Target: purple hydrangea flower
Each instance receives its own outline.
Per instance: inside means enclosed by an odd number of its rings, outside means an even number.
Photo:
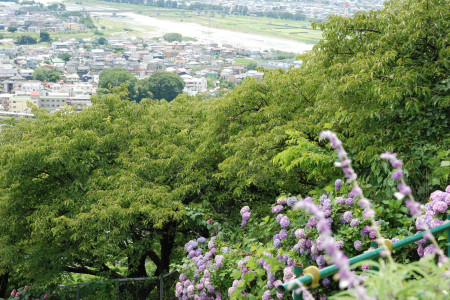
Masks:
[[[298,244],[300,248],[305,248],[306,246],[306,241],[303,237],[302,239],[299,239]]]
[[[298,239],[301,239],[306,237],[304,231],[304,229],[297,229],[294,234],[296,235],[294,236]]]
[[[372,230],[370,226],[366,225],[365,227],[364,225],[363,231],[366,235],[367,234],[371,232]]]
[[[353,205],[354,201],[353,198],[347,198],[346,201],[346,205],[350,206]]]
[[[353,198],[357,196],[356,193],[355,194],[352,190],[348,195],[349,198]]]
[[[249,206],[243,206],[245,207],[241,208],[240,213],[241,215],[245,215],[243,214],[250,211],[250,210]]]
[[[266,290],[263,294],[262,298],[260,299],[265,300],[270,300],[271,295],[271,291],[270,290]]]
[[[343,219],[346,223],[350,223],[352,221],[353,215],[352,217],[352,212],[348,211],[346,211],[343,215]]]
[[[356,250],[360,251],[362,246],[362,244],[360,240],[356,240],[354,243],[354,246]]]
[[[287,216],[283,216],[280,220],[280,224],[281,226],[286,228],[287,227],[289,226],[290,222],[289,218]]]
[[[430,244],[430,245],[424,248],[424,255],[432,255],[438,252],[437,251],[437,250],[434,244]]]
[[[445,213],[447,211],[448,207],[447,203],[442,201],[441,201],[434,203],[433,208],[434,212],[439,213]]]
[[[206,238],[202,237],[199,237],[197,240],[198,243],[202,243],[206,242]]]
[[[334,184],[335,186],[335,190],[337,190],[335,191],[340,190],[342,182],[342,181],[341,179],[337,179]]]
[[[285,198],[281,198],[277,199],[277,204],[279,204],[283,205],[287,203],[287,199]]]
[[[393,238],[390,240],[394,243],[399,241],[399,239],[394,237],[395,238]]]
[[[325,266],[325,262],[324,255],[320,255],[316,258],[316,262],[320,269],[321,268],[324,266]]]
[[[282,240],[286,239],[288,237],[287,232],[285,229],[281,229],[283,230],[280,230],[279,234],[279,238]]]
[[[335,202],[336,204],[343,205],[347,202],[346,201],[344,197],[336,197]]]
[[[434,191],[434,192],[430,194],[430,200],[435,201],[444,200],[444,199],[446,195],[446,193],[442,191],[438,190]]]
[[[277,223],[281,223],[280,222],[283,217],[283,214],[278,214],[276,220]]]
[[[277,239],[273,241],[274,247],[278,249],[279,247],[280,249],[281,244],[281,240]]]
[[[430,229],[433,228],[437,227],[443,224],[444,222],[444,221],[437,219],[432,219],[429,225]]]
[[[251,215],[251,214],[250,212],[246,212],[242,214],[242,219],[246,221],[250,219]]]
[[[296,197],[289,197],[287,200],[287,205],[291,207],[293,207],[297,201],[298,201]]]
[[[307,246],[305,247],[311,248],[312,244],[312,241],[310,240],[306,240],[305,245]]]
[[[375,231],[371,231],[369,234],[369,238],[374,239],[376,236],[376,232]]]
[[[276,205],[276,206],[272,208],[272,213],[278,213],[283,210],[283,206],[281,205]]]
[[[359,225],[360,224],[360,220],[357,218],[355,218],[351,220],[350,225],[350,226],[354,228],[355,227]]]
[[[329,278],[324,278],[322,281],[322,285],[325,286],[331,285],[329,284],[331,283]]]

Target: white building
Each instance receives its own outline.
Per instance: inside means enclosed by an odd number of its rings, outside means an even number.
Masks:
[[[182,77],[185,83],[185,89],[184,87],[185,92],[189,93],[189,94],[202,92],[207,90],[207,82],[206,78],[202,77],[203,78],[194,78],[188,75],[183,75]]]

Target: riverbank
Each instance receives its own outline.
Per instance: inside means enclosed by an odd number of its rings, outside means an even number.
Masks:
[[[158,19],[176,21],[186,23],[193,23],[214,29],[221,29],[250,34],[254,34],[292,40],[309,44],[316,44],[322,37],[321,31],[312,29],[310,22],[302,21],[285,20],[272,18],[229,15],[221,15],[213,13],[174,9],[163,8],[123,3],[118,3],[102,1],[84,0],[69,0],[65,3],[75,4],[93,7],[106,7],[136,10],[136,14],[148,16]]]

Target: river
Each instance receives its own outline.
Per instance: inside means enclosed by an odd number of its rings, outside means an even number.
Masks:
[[[116,19],[126,23],[149,27],[149,31],[146,35],[150,37],[159,36],[171,32],[176,32],[186,36],[197,38],[200,41],[213,42],[221,44],[224,43],[232,44],[234,46],[241,46],[249,49],[262,51],[272,49],[297,53],[303,53],[312,49],[313,45],[301,42],[286,39],[254,34],[242,33],[228,30],[213,28],[193,23],[159,19],[134,13],[122,13],[117,16],[123,15],[126,17],[117,17]],[[68,10],[94,9],[94,7],[84,6],[65,3]],[[111,18],[111,14],[93,13],[93,15],[98,15],[103,18]],[[49,0],[38,0],[46,5],[59,1]]]

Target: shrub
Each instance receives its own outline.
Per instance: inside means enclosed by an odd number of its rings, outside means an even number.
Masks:
[[[293,264],[314,265],[321,269],[329,262],[339,266],[340,288],[350,287],[355,288],[340,296],[350,295],[364,298],[370,295],[383,297],[384,290],[377,294],[376,289],[385,278],[381,274],[388,273],[392,278],[394,269],[407,270],[397,279],[396,293],[403,293],[401,289],[411,285],[406,282],[419,266],[420,272],[416,279],[430,286],[433,277],[442,275],[448,268],[448,259],[441,254],[440,260],[443,264],[438,266],[428,260],[408,266],[397,265],[392,263],[386,265],[382,260],[378,266],[383,272],[370,279],[370,288],[366,291],[362,286],[361,278],[372,273],[366,273],[362,276],[350,271],[347,257],[358,255],[369,249],[371,241],[387,244],[383,237],[390,238],[392,242],[411,234],[404,228],[392,228],[383,215],[374,219],[378,206],[376,202],[371,203],[364,195],[356,180],[356,175],[351,167],[351,161],[342,147],[342,143],[331,132],[325,132],[323,136],[331,139],[331,146],[337,150],[339,161],[335,164],[343,169],[348,184],[339,179],[335,183],[335,191],[318,197],[301,199],[296,197],[280,197],[273,206],[270,215],[259,218],[252,216],[250,207],[246,206],[241,209],[241,228],[224,228],[209,240],[201,237],[196,241],[192,240],[185,245],[187,256],[178,268],[182,273],[176,287],[175,295],[180,299],[197,295],[197,299],[215,298],[246,299],[269,299],[276,295],[280,300],[284,296],[276,291],[276,287],[282,283],[294,279]],[[403,180],[402,164],[395,154],[385,153],[381,157],[388,160],[395,169],[391,177],[401,182],[396,196],[400,201],[406,197],[406,207],[394,208],[384,214],[398,214],[409,219],[406,227],[414,223],[412,218],[405,216],[410,212],[414,215],[424,210],[413,199],[409,188]],[[416,220],[417,230],[425,230],[442,224],[450,199],[450,186],[444,191],[436,191],[430,195],[431,202],[424,206],[427,213]],[[310,289],[309,292],[322,298],[327,294],[335,293],[339,285],[330,278],[325,278],[318,289]],[[402,249],[401,253],[394,253],[396,260],[407,262],[417,257],[413,252],[414,245]],[[419,255],[439,253],[439,249],[433,244],[425,251],[421,244],[427,241],[422,239],[419,244]],[[443,287],[449,280],[448,275],[436,285],[437,293],[444,293]],[[222,227],[209,220],[209,229],[214,229]],[[416,287],[413,291],[426,293],[424,289]],[[363,271],[370,267],[364,262]],[[391,261],[391,254],[385,253]],[[427,237],[434,242],[434,238]]]

